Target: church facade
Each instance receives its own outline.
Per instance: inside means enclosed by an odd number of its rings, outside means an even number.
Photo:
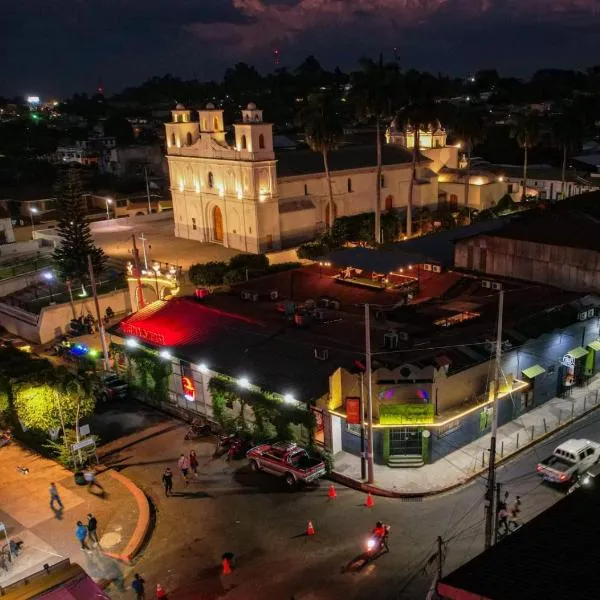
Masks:
[[[291,246],[313,238],[336,218],[372,211],[375,196],[376,150],[374,145],[348,145],[330,153],[329,159],[334,201],[329,200],[321,154],[307,150],[287,150],[276,153],[273,146],[272,124],[264,122],[262,111],[251,102],[241,114],[241,120],[233,125],[234,139],[230,143],[226,140],[223,111],[210,104],[198,112],[198,120],[192,120],[191,111],[179,104],[172,112],[172,122],[166,124],[167,155],[173,204],[175,236],[216,243],[245,252],[260,253]],[[444,196],[443,181],[457,180],[448,176],[440,177],[440,172],[448,169],[459,170],[458,148],[447,146],[445,131],[438,127],[430,139],[421,133],[421,149],[413,195],[413,206],[435,208]],[[382,154],[381,210],[406,209],[412,169],[410,136],[400,136],[389,130]],[[475,194],[469,194],[469,205],[476,199]]]

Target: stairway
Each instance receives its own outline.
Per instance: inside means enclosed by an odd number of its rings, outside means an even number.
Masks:
[[[416,468],[420,467],[424,465],[424,461],[422,455],[390,455],[387,462],[387,465],[392,468]]]

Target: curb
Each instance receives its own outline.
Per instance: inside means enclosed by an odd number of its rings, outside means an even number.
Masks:
[[[150,527],[150,508],[148,499],[139,487],[128,478],[113,470],[107,470],[108,474],[127,488],[134,497],[138,506],[138,518],[136,526],[132,535],[124,550],[120,553],[115,553],[104,551],[103,554],[129,565],[140,550],[145,540]]]
[[[441,495],[455,490],[472,481],[488,471],[487,466],[474,472],[460,481],[451,485],[439,489],[420,492],[397,492],[387,489],[378,487],[373,484],[369,484],[334,471],[329,474],[328,478],[341,484],[353,489],[374,495],[382,497],[402,499],[419,499]],[[541,435],[534,440],[530,441],[519,448],[509,455],[496,459],[496,465],[499,465],[510,460],[535,445],[583,418],[600,407],[600,403],[591,408],[583,412],[573,419],[567,420],[558,427]]]

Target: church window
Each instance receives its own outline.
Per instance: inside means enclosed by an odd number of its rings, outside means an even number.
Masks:
[[[307,196],[308,196],[308,185],[306,184],[304,184],[304,195]]]
[[[175,146],[176,144],[176,140],[175,135],[173,132],[171,135],[171,146]]]
[[[186,144],[189,146],[193,145],[192,144],[192,135],[189,131],[186,135]]]
[[[449,204],[449,209],[452,211],[457,211],[458,209],[458,198],[456,194],[452,194],[450,195]]]
[[[241,140],[241,146],[242,150],[248,149],[247,148],[247,142],[246,135],[242,135]]]
[[[197,230],[196,218],[192,218],[192,226],[193,230]]]
[[[380,182],[380,186],[381,188],[385,188],[386,186],[385,176],[382,174],[381,173]]]
[[[214,131],[218,131],[219,129],[219,124],[218,119],[216,116],[213,121],[213,129]]]
[[[265,143],[264,136],[265,135],[261,134],[259,136],[259,147],[260,149],[264,149],[265,147]]]
[[[213,188],[214,186],[214,177],[212,172],[209,172],[208,175],[208,186],[209,188]]]
[[[352,186],[352,182],[351,178],[348,178],[347,181],[347,190],[350,194],[353,190]]]
[[[393,196],[389,195],[385,198],[385,210],[388,211],[392,210],[393,206]]]

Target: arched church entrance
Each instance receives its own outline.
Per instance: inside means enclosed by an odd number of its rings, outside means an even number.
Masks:
[[[213,209],[213,237],[214,241],[222,243],[224,239],[223,224],[223,219],[221,210],[217,205]]]

